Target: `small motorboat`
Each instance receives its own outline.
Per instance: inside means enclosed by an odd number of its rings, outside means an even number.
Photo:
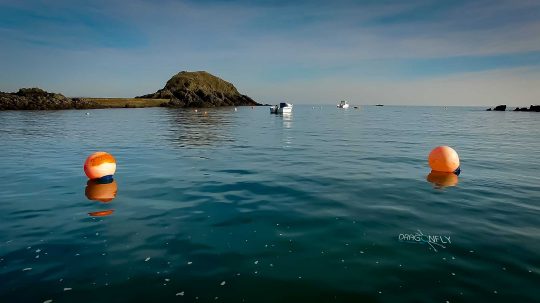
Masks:
[[[347,101],[343,100],[337,105],[338,108],[342,108],[345,109],[349,108],[349,105]]]
[[[292,111],[293,105],[288,103],[283,102],[278,105],[277,105],[270,107],[270,113],[273,114],[291,113]]]

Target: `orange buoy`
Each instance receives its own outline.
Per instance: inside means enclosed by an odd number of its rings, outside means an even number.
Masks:
[[[458,171],[460,164],[459,156],[455,150],[448,146],[438,146],[429,153],[428,159],[429,165],[432,169],[434,171],[453,173]]]
[[[97,180],[89,180],[86,187],[85,192],[86,197],[90,200],[98,201],[102,202],[107,203],[115,199],[117,193],[118,187],[116,181],[113,181],[109,183],[101,183]]]
[[[84,164],[84,171],[89,179],[97,179],[104,178],[112,180],[112,176],[114,175],[116,168],[116,162],[115,158],[111,155],[105,152],[96,152],[89,156],[86,160]]]
[[[433,183],[437,188],[441,188],[455,186],[458,184],[459,180],[458,176],[454,173],[443,172],[437,171],[431,171],[429,175],[426,177],[427,181]]]

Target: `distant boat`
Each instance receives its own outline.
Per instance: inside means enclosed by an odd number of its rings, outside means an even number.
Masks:
[[[271,114],[290,113],[292,112],[293,105],[288,103],[283,102],[278,105],[277,105],[270,107],[270,112]]]
[[[376,106],[381,106],[381,107],[385,105],[381,104],[376,104]]]
[[[342,108],[345,109],[349,108],[349,105],[347,101],[343,100],[337,105],[338,108]]]

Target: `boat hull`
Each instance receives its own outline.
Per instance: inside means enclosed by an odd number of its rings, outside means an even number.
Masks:
[[[276,108],[277,107],[270,107],[270,113],[273,114],[279,114],[288,113],[292,113],[292,107],[290,104],[289,106]]]

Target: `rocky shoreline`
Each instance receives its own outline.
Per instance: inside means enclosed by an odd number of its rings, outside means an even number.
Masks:
[[[185,108],[198,107],[245,106],[260,106],[260,104],[249,97],[238,92],[234,85],[204,71],[192,72],[182,71],[171,78],[166,84],[164,88],[159,90],[155,93],[133,98],[70,98],[58,93],[51,93],[38,88],[21,88],[18,92],[10,93],[0,92],[0,110],[53,110],[76,109],[121,108],[146,107],[181,107]]]
[[[68,98],[61,94],[55,93],[50,93],[38,88],[21,88],[17,93],[8,93],[0,92],[0,110],[52,110],[75,109],[91,109],[101,107],[96,103],[76,98]]]

